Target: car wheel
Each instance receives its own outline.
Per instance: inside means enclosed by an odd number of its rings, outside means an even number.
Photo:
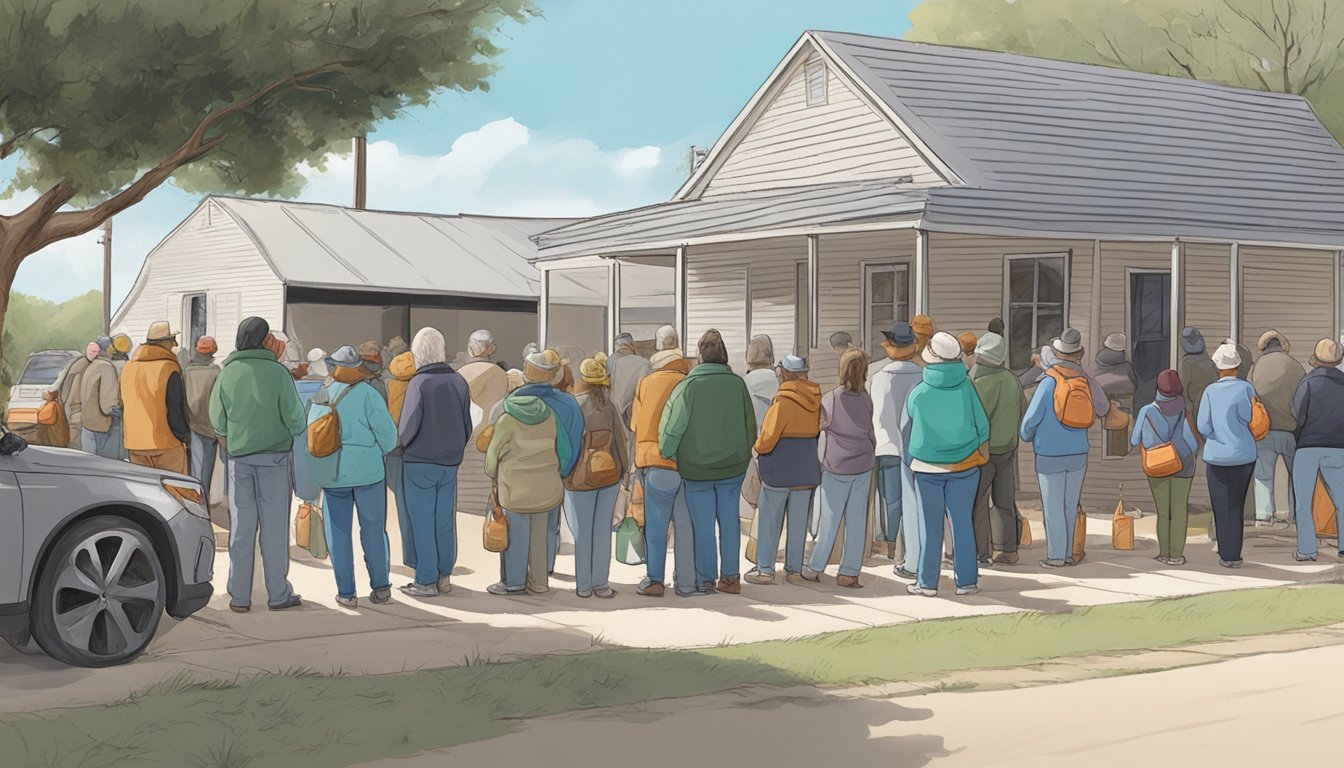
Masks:
[[[39,645],[53,658],[74,666],[101,667],[122,664],[138,656],[152,640],[166,604],[166,583],[160,559],[150,538],[139,525],[119,517],[98,517],[83,521],[70,529],[57,541],[38,578],[31,620],[32,632]]]

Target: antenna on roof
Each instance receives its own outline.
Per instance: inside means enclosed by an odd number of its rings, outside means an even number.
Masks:
[[[689,163],[689,171],[688,176],[695,173],[696,171],[705,160],[710,152],[710,148],[697,147],[693,144],[690,148]]]

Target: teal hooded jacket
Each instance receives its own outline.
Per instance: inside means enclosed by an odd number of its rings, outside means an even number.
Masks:
[[[988,419],[978,394],[969,378],[966,366],[959,361],[929,365],[923,370],[923,381],[914,388],[908,398],[905,416],[909,457],[931,464],[955,464],[966,459],[989,439],[990,431]]]

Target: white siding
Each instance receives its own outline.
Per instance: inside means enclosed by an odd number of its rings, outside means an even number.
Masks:
[[[113,331],[127,333],[137,345],[143,341],[150,323],[167,319],[176,331],[185,332],[181,297],[194,293],[207,293],[207,333],[217,338],[220,359],[233,351],[237,324],[243,317],[261,316],[278,329],[283,325],[285,289],[247,234],[215,202],[206,202],[190,216],[147,256],[136,283],[114,318]]]
[[[1230,246],[1215,244],[1198,244],[1193,243],[1185,245],[1185,324],[1199,329],[1209,344],[1214,345],[1231,335],[1230,320]]]
[[[748,338],[748,270],[751,270],[752,302],[751,333],[763,333],[771,336],[777,359],[790,352],[793,342],[793,313],[791,301],[780,293],[792,294],[792,272],[795,259],[806,258],[806,239],[788,238],[688,248],[687,265],[687,337],[685,347],[688,355],[694,356],[697,341],[706,330],[714,327],[723,335],[733,370],[746,372],[745,356]]]
[[[1241,342],[1253,350],[1260,335],[1272,327],[1289,339],[1291,355],[1306,363],[1317,340],[1333,336],[1335,298],[1333,265],[1336,257],[1334,253],[1325,251],[1243,247],[1239,250],[1242,269],[1241,293],[1243,306]]]
[[[848,332],[858,344],[863,345],[863,264],[889,264],[913,261],[915,238],[914,230],[895,230],[882,232],[828,235],[819,238],[820,302],[818,347],[812,350],[812,376],[826,389],[839,384],[838,360],[828,341],[831,334],[840,331]],[[879,354],[881,350],[868,350],[870,357]]]
[[[826,103],[808,107],[805,67],[801,64],[784,77],[786,83],[716,170],[704,193],[706,197],[718,194],[842,181],[885,179],[911,175],[916,185],[936,185],[944,183],[894,127],[841,81],[832,67],[827,67]]]

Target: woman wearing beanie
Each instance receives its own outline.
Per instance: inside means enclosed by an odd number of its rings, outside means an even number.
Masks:
[[[764,423],[766,413],[780,387],[780,381],[774,369],[775,361],[772,340],[768,335],[756,335],[751,338],[748,345],[746,359],[748,371],[743,377],[752,398],[758,432]]]
[[[1249,383],[1237,376],[1243,360],[1234,344],[1224,344],[1215,351],[1211,358],[1220,378],[1205,389],[1198,411],[1197,429],[1206,441],[1203,449],[1221,566],[1238,569],[1242,564],[1243,512],[1257,457],[1256,441],[1250,429],[1256,391]]]
[[[1188,531],[1188,500],[1194,475],[1198,445],[1186,406],[1183,387],[1177,370],[1167,369],[1158,374],[1156,400],[1142,408],[1137,415],[1130,445],[1141,446],[1145,454],[1169,443],[1179,460],[1179,467],[1163,469],[1155,475],[1149,461],[1144,460],[1144,468],[1157,510],[1158,561],[1173,566],[1185,565],[1183,553]]]
[[[581,597],[612,598],[616,593],[608,584],[611,553],[612,521],[620,482],[627,469],[625,431],[618,409],[611,399],[606,355],[599,353],[593,357],[583,360],[579,371],[581,380],[577,400],[584,418],[582,453],[574,470],[564,481],[566,504],[572,515],[574,524],[576,593]]]
[[[987,463],[990,428],[986,413],[961,358],[961,346],[957,338],[943,331],[935,334],[922,354],[926,365],[921,383],[910,393],[902,428],[909,434],[908,454],[921,513],[923,536],[917,583],[907,586],[908,593],[936,597],[941,564],[944,514],[949,519],[952,530],[956,594],[967,595],[979,592],[976,542],[972,522],[972,510],[979,483],[979,467]]]

